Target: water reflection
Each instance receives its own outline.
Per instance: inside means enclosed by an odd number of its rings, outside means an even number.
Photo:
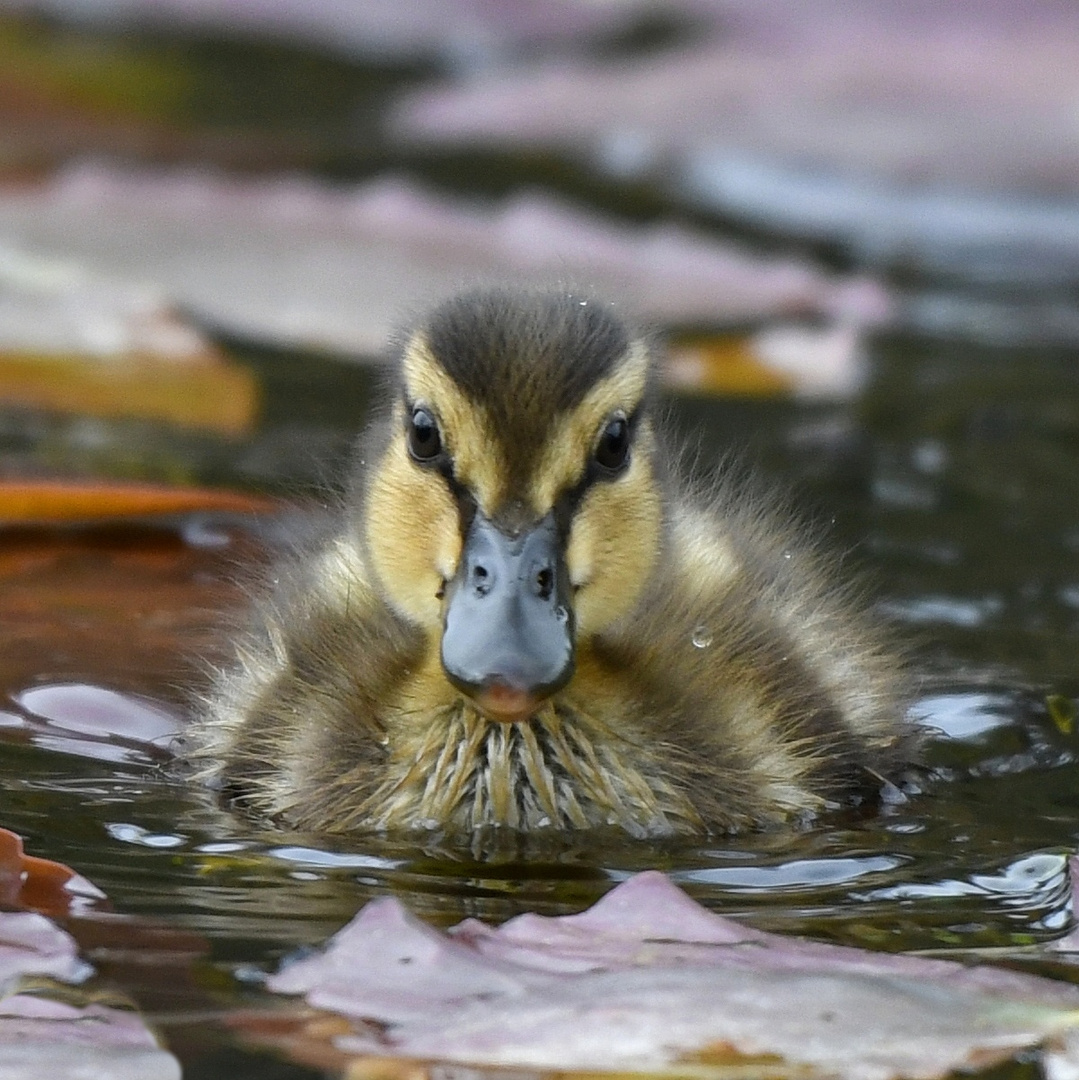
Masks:
[[[878,605],[881,611],[899,621],[917,624],[947,624],[968,629],[980,627],[993,617],[999,615],[1004,609],[1003,601],[995,596],[965,599],[951,596],[933,595],[923,595],[906,599],[888,601]]]
[[[1015,721],[1011,714],[1015,704],[1013,696],[1003,693],[990,693],[982,691],[930,695],[912,705],[911,713],[919,722],[950,739],[966,740],[977,739],[999,727],[1007,726]]]
[[[401,860],[384,858],[360,853],[341,853],[306,847],[286,847],[271,848],[268,852],[271,856],[293,863],[309,867],[341,869],[367,869],[390,870],[398,868],[402,864]]]
[[[971,409],[988,418],[987,400],[1008,402],[1013,389],[992,384],[980,355],[953,369],[930,348],[909,342],[877,350],[877,378],[859,414],[807,406],[675,400],[671,411],[700,438],[702,467],[736,444],[770,471],[791,478],[802,508],[826,510],[828,543],[851,549],[875,573],[878,605],[910,645],[919,688],[911,713],[934,730],[924,791],[905,803],[832,815],[798,829],[688,842],[640,842],[615,834],[549,837],[478,857],[438,837],[337,839],[276,833],[220,808],[167,770],[165,749],[184,711],[175,705],[178,653],[205,655],[213,606],[229,596],[226,566],[249,553],[233,532],[222,546],[200,526],[165,537],[134,532],[123,542],[146,553],[134,578],[107,538],[54,541],[55,559],[32,582],[51,604],[19,624],[17,606],[30,591],[24,574],[6,600],[12,643],[3,672],[8,697],[0,714],[5,825],[24,834],[32,852],[69,863],[105,891],[116,911],[143,924],[183,929],[210,951],[217,984],[256,995],[260,974],[293,949],[323,942],[372,897],[394,892],[426,919],[444,926],[471,915],[498,922],[527,909],[549,914],[581,909],[639,869],[662,868],[706,906],[766,928],[884,949],[971,949],[1043,942],[1067,928],[1069,899],[1063,854],[1079,845],[1079,735],[1054,722],[1079,695],[1074,477],[1079,469],[1068,424],[996,448],[991,422],[968,423]],[[168,631],[129,644],[121,638],[127,625]],[[26,539],[8,544],[23,566],[39,548]],[[1044,405],[1067,396],[1050,379],[1038,394]],[[697,647],[708,649],[714,629],[699,627]],[[74,602],[84,630],[66,620]],[[1005,482],[992,482],[992,469],[1002,465]],[[285,451],[272,468],[287,475]],[[808,452],[805,431],[819,433]]]
[[[748,891],[765,890],[779,894],[783,891],[818,889],[850,884],[864,877],[895,870],[909,860],[893,855],[874,855],[857,858],[853,857],[812,860],[797,859],[771,866],[714,867],[675,873],[675,880],[681,883],[695,883],[716,885],[732,891],[744,890]]]
[[[950,914],[956,910],[952,902],[959,898],[976,898],[986,905],[996,907],[1009,918],[1018,918],[1026,931],[1057,930],[1066,925],[1071,892],[1066,856],[1056,853],[1036,853],[1016,859],[993,873],[971,873],[968,877],[929,881],[909,881],[862,893],[856,898],[865,902],[882,901],[942,901],[949,904]]]
[[[188,838],[180,835],[153,833],[137,825],[126,823],[105,823],[105,829],[109,836],[124,843],[137,844],[141,846],[157,849],[165,849],[182,847]]]
[[[87,683],[49,683],[12,694],[12,702],[21,708],[22,713],[4,713],[6,721],[0,721],[7,737],[23,736],[32,744],[54,752],[92,758],[106,762],[149,765],[170,760],[170,746],[181,730],[183,721],[179,715],[143,697],[126,694]]]

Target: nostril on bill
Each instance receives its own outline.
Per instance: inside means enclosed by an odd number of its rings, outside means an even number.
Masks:
[[[481,565],[474,565],[471,570],[470,577],[472,587],[477,595],[481,597],[486,595],[490,592],[492,585],[491,575],[485,566]]]
[[[535,581],[537,597],[545,601],[551,598],[554,586],[554,576],[553,571],[549,568],[543,568],[537,573]]]

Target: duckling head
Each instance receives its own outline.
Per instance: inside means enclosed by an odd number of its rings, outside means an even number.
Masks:
[[[493,721],[524,721],[571,680],[579,645],[625,616],[646,586],[658,556],[664,510],[656,476],[654,435],[649,415],[650,364],[647,346],[631,337],[606,306],[574,295],[491,291],[460,296],[439,308],[405,341],[384,451],[366,477],[361,525],[370,562],[390,606],[425,634],[447,681]]]

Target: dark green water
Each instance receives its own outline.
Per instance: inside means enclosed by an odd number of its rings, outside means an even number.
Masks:
[[[763,927],[881,949],[1000,950],[1013,960],[1068,979],[1072,970],[1023,951],[1060,934],[1070,924],[1065,862],[1079,835],[1079,733],[1060,730],[1050,714],[1073,707],[1079,688],[1079,359],[1075,349],[1017,348],[895,337],[873,343],[871,382],[859,402],[836,406],[672,398],[671,420],[700,446],[705,469],[734,447],[785,490],[850,573],[866,576],[875,604],[909,646],[920,718],[946,732],[930,750],[939,775],[921,795],[878,816],[830,819],[804,831],[723,838],[701,844],[565,838],[518,860],[474,862],[464,853],[374,839],[328,845],[314,837],[260,834],[243,820],[213,813],[199,794],[135,753],[91,756],[85,746],[0,726],[1,823],[25,836],[29,852],[66,862],[105,890],[115,911],[138,919],[109,939],[91,919],[71,923],[105,986],[130,993],[156,1022],[192,1078],[307,1076],[238,1046],[217,1021],[237,1005],[260,1003],[259,975],[292,949],[322,942],[371,897],[393,890],[425,917],[444,925],[471,914],[498,921],[524,910],[578,911],[632,871],[660,867],[709,907]],[[302,167],[352,179],[394,165],[470,192],[502,192],[538,182],[639,218],[669,211],[661,193],[597,180],[568,162],[448,155],[417,161],[380,142],[377,118],[387,90],[423,73],[406,65],[370,73],[305,53],[180,42],[165,49],[199,89],[181,105],[182,116],[222,130],[261,125],[270,129],[243,168]],[[88,426],[77,421],[0,413],[0,460],[308,493],[336,474],[369,403],[371,372],[308,357],[249,352],[240,357],[260,370],[268,394],[261,428],[243,445],[173,435],[132,423]],[[87,683],[154,698],[175,712],[193,676],[183,657],[145,644],[142,625],[80,649],[66,631],[85,617],[91,637],[100,612],[83,612],[73,600],[56,626],[60,644],[35,654],[18,621],[0,627],[1,714],[20,715],[15,696],[38,684]],[[161,531],[91,537],[67,570],[88,577],[109,545],[172,551],[209,534],[189,520]],[[181,612],[187,588],[200,630],[178,640],[207,641],[206,589],[227,595],[228,562],[247,551],[235,540],[177,579]],[[3,535],[2,550],[30,550],[45,537]],[[199,151],[180,139],[173,156]]]
[[[660,844],[608,838],[559,841],[510,861],[472,861],[467,853],[375,839],[327,844],[311,837],[259,834],[244,820],[208,812],[205,801],[162,768],[74,755],[20,739],[3,746],[4,824],[23,834],[31,851],[67,862],[104,889],[117,911],[191,934],[204,955],[180,965],[184,978],[147,963],[135,975],[105,947],[97,956],[102,980],[133,992],[185,1056],[189,1076],[253,1076],[267,1068],[261,1056],[238,1051],[207,1016],[259,998],[258,975],[291,949],[321,942],[373,895],[395,891],[423,916],[445,925],[471,914],[498,921],[528,908],[560,913],[580,909],[634,870],[660,867],[709,907],[762,927],[890,950],[1004,948],[1021,960],[1023,947],[1057,937],[1069,923],[1065,855],[1076,849],[1079,830],[1079,735],[1059,730],[1049,711],[1075,701],[1079,652],[1079,381],[1073,357],[893,340],[875,345],[873,382],[861,402],[840,407],[672,398],[671,421],[702,446],[702,468],[736,446],[815,520],[824,544],[845,555],[845,572],[867,576],[877,606],[909,644],[918,685],[917,714],[947,732],[931,749],[940,776],[920,795],[879,815],[830,820],[804,831]],[[371,391],[369,373],[320,360],[247,356],[264,374],[270,395],[263,429],[250,444],[225,449],[162,444],[161,454],[186,455],[191,473],[249,483],[267,475],[300,491],[339,466]],[[176,711],[180,667],[159,656],[156,667],[117,666],[112,678],[95,668],[89,681],[154,696]],[[29,679],[24,666],[10,695],[35,682],[88,679],[86,658],[72,653]],[[117,446],[132,435],[121,427],[113,431]],[[297,383],[295,363],[306,364],[307,378]],[[228,548],[215,573],[227,575]]]

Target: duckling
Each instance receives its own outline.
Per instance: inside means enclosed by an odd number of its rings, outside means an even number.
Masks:
[[[828,579],[818,556],[796,541],[795,529],[724,480],[707,494],[678,479],[662,443],[655,409],[653,350],[605,305],[580,295],[488,290],[465,294],[440,305],[403,341],[389,405],[369,428],[335,528],[315,550],[277,569],[278,586],[260,602],[254,627],[238,645],[235,666],[219,673],[193,734],[201,775],[258,815],[289,827],[324,832],[436,829],[464,835],[493,825],[523,831],[618,826],[636,837],[732,831],[798,820],[874,792],[915,754],[916,736],[902,716],[902,674],[870,618]]]

